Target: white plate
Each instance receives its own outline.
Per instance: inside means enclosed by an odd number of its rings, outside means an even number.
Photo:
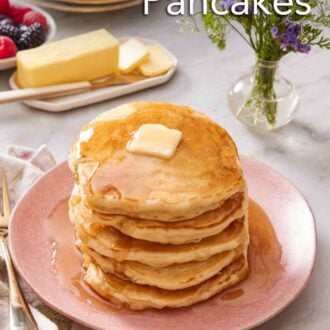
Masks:
[[[136,92],[145,89],[165,83],[172,77],[176,70],[178,61],[174,55],[168,51],[165,47],[153,40],[141,38],[136,38],[141,42],[148,46],[158,44],[174,62],[174,67],[165,74],[156,77],[150,78],[127,85],[106,87],[99,89],[78,94],[71,95],[53,98],[52,99],[34,100],[30,100],[23,102],[28,106],[42,110],[53,112],[60,112],[70,110],[100,102]],[[12,74],[9,83],[12,89],[19,89]],[[119,38],[120,43],[123,43],[131,37]]]
[[[55,35],[57,30],[55,21],[52,16],[50,16],[47,12],[36,6],[28,4],[24,2],[18,1],[12,2],[14,4],[18,4],[26,6],[31,8],[32,9],[41,13],[44,15],[47,21],[48,25],[48,32],[45,44],[53,39]],[[11,57],[6,59],[0,59],[0,71],[1,71],[16,67],[16,55],[15,57]]]

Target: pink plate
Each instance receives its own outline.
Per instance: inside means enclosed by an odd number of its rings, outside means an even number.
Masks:
[[[251,258],[249,278],[239,285],[211,299],[188,308],[173,310],[134,312],[123,309],[117,309],[100,299],[86,287],[76,287],[82,274],[74,274],[68,270],[72,265],[81,263],[80,254],[74,250],[74,237],[72,228],[64,212],[55,223],[53,215],[60,204],[70,195],[73,184],[72,176],[66,164],[61,164],[42,177],[21,200],[14,211],[10,227],[10,248],[14,263],[19,273],[46,304],[62,314],[86,326],[97,329],[244,329],[259,325],[273,317],[287,306],[302,292],[312,272],[315,257],[316,243],[315,225],[313,215],[305,199],[297,189],[278,173],[261,163],[244,157],[242,162],[248,184],[250,197],[259,204],[251,203],[255,209],[250,215],[251,248],[249,253]],[[67,267],[55,268],[56,263],[55,244],[60,249],[62,244],[62,256],[65,260]],[[261,253],[254,250],[261,242],[263,246]],[[256,214],[263,215],[263,219],[256,221]],[[50,240],[49,227],[53,236]],[[263,222],[268,217],[270,223]],[[254,251],[256,259],[252,260]]]

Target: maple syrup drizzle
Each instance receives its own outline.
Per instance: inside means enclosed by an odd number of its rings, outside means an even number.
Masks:
[[[267,294],[272,287],[278,280],[284,271],[281,261],[282,253],[282,249],[269,218],[263,209],[254,201],[250,199],[249,206],[249,223],[250,243],[248,252],[249,274],[247,278],[241,283],[222,294],[220,299],[223,301],[233,301],[234,304],[240,305],[258,300]]]
[[[178,107],[160,103],[156,105],[145,103],[135,103],[112,110],[102,115],[82,129],[74,144],[75,155],[73,164],[76,183],[79,179],[77,174],[79,165],[84,164],[83,170],[84,184],[87,190],[96,194],[111,194],[114,199],[124,197],[129,200],[136,200],[151,199],[162,191],[166,191],[167,197],[171,203],[171,195],[181,194],[186,188],[176,180],[170,181],[171,173],[178,177],[190,177],[199,182],[198,175],[204,176],[212,179],[209,184],[211,191],[218,191],[218,181],[237,180],[241,171],[238,167],[238,162],[231,162],[229,167],[218,157],[210,157],[209,154],[219,154],[218,143],[213,142],[218,138],[223,140],[222,148],[224,153],[233,153],[232,140],[214,124],[198,115],[194,115],[189,107]],[[192,136],[181,141],[179,146],[181,150],[179,155],[166,160],[128,152],[126,148],[127,143],[131,140],[132,136],[142,125],[156,124],[162,125],[181,132],[183,136]],[[196,127],[200,130],[206,129],[211,135],[191,135],[191,127]],[[185,161],[184,175],[174,169],[181,167],[182,162],[188,157],[194,161],[189,162]],[[221,166],[221,169],[209,177],[210,169]],[[162,179],[162,175],[168,179]]]
[[[83,266],[83,257],[81,252],[76,248],[75,243],[76,240],[74,228],[68,217],[68,197],[58,203],[45,221],[44,229],[48,240],[50,251],[50,261],[58,279],[62,286],[67,289],[70,288],[71,293],[96,309],[111,312],[122,312],[120,308],[106,301],[97,295],[83,280],[84,273]],[[66,233],[61,235],[60,233]]]
[[[223,301],[236,299],[240,297],[244,294],[244,290],[242,289],[238,289],[236,290],[227,292],[221,296],[221,300],[223,300]]]

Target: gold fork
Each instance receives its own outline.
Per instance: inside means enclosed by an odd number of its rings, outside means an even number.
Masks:
[[[8,190],[6,176],[3,170],[2,172],[2,180],[3,202],[3,216],[0,212],[0,255],[2,254],[5,260],[8,276],[9,287],[10,317],[9,319],[10,323],[10,330],[37,330],[38,328],[33,316],[27,304],[19,286],[8,249],[4,239],[8,233],[8,228],[10,217],[10,207]]]

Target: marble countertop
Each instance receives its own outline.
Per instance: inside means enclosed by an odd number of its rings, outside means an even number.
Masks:
[[[292,55],[284,59],[281,68],[282,73],[296,86],[300,95],[300,108],[293,121],[283,129],[267,135],[257,134],[247,129],[235,119],[229,111],[226,101],[226,93],[232,83],[252,66],[254,61],[254,54],[233,32],[230,36],[226,51],[221,52],[210,42],[204,33],[180,33],[176,19],[168,16],[161,5],[152,5],[151,16],[143,17],[141,7],[132,8],[122,12],[80,15],[51,12],[58,25],[57,39],[100,28],[107,28],[116,36],[137,36],[156,39],[162,43],[176,55],[179,60],[179,69],[173,79],[165,85],[95,105],[64,113],[55,114],[32,109],[18,103],[0,106],[0,152],[4,152],[9,144],[25,145],[31,147],[47,144],[54,154],[58,162],[66,159],[69,147],[74,137],[83,125],[98,114],[123,103],[138,100],[164,100],[180,104],[187,104],[205,113],[227,129],[237,143],[241,153],[259,160],[278,170],[299,188],[309,201],[316,217],[318,232],[318,253],[314,273],[307,287],[297,300],[275,318],[258,329],[327,329],[330,324],[330,287],[328,283],[330,274],[330,265],[329,261],[330,243],[329,199],[330,193],[330,69],[329,52],[314,49],[310,55]],[[9,90],[8,79],[12,71],[0,72],[0,90]]]

